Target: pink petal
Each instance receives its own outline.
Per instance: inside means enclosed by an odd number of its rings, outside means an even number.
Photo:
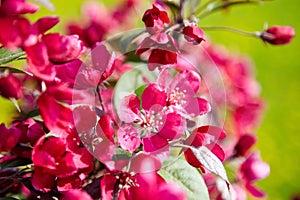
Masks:
[[[47,31],[57,24],[59,22],[59,18],[55,16],[47,16],[49,17],[44,17],[40,18],[35,22],[34,27],[35,25],[38,30],[38,33],[41,34],[45,33]]]
[[[36,167],[31,181],[34,188],[37,190],[41,191],[46,192],[50,191],[53,187],[55,183],[55,176],[44,172],[38,167]]]
[[[140,142],[141,143],[139,134],[138,129],[130,125],[125,125],[120,127],[117,133],[117,137],[119,145],[124,149],[132,153],[140,146]]]
[[[183,107],[187,115],[188,114],[191,118],[198,116],[203,115],[211,111],[211,107],[207,100],[206,100],[202,98],[195,98],[191,96],[188,96],[186,99],[187,103],[183,105]]]
[[[184,71],[177,73],[175,77],[173,78],[171,83],[170,86],[171,90],[176,90],[174,89],[178,88],[180,92],[185,90],[187,95],[194,96],[198,91],[200,87],[201,81],[201,79],[198,73],[194,71],[190,70],[191,71]]]
[[[162,166],[162,164],[160,160],[154,156],[152,154],[143,152],[140,152],[138,153],[132,157],[129,171],[139,173],[146,173],[153,172],[159,170]]]
[[[212,143],[205,146],[210,149],[212,152],[213,153],[223,162],[225,158],[225,153],[221,146],[219,144],[215,143]]]
[[[126,123],[134,122],[135,121],[140,119],[141,118],[137,115],[140,111],[140,102],[137,96],[133,94],[125,97],[123,99],[121,103],[120,107],[118,111],[119,118]]]
[[[266,197],[266,196],[265,192],[264,192],[256,187],[250,184],[247,184],[246,186],[247,190],[251,193],[250,194],[257,198],[262,198]]]
[[[206,125],[208,126],[202,126],[198,128],[197,127],[197,132],[202,134],[206,133],[215,137],[213,138],[216,140],[224,139],[226,136],[227,135],[225,131],[222,129],[218,127],[212,126]]]
[[[164,138],[158,135],[154,135],[152,136],[143,138],[142,143],[143,143],[144,151],[147,152],[154,152],[162,149],[168,147],[168,143],[167,139]]]
[[[147,86],[144,91],[141,98],[142,100],[142,105],[143,109],[148,110],[152,109],[150,110],[158,111],[160,110],[166,105],[167,95],[165,92],[159,85],[155,84],[151,84]]]
[[[186,128],[186,122],[184,118],[182,118],[180,114],[173,112],[174,113],[169,113],[165,116],[165,120],[159,130],[159,135],[164,138],[173,140],[174,139],[181,138],[179,137],[183,136]]]

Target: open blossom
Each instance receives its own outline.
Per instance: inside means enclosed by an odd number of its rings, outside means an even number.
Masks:
[[[152,33],[156,32],[163,29],[164,28],[164,24],[170,22],[168,15],[166,11],[161,5],[157,4],[153,4],[153,8],[151,9],[146,10],[142,19],[148,29],[147,30]]]
[[[138,141],[141,137],[143,143],[144,151],[151,152],[162,149],[168,145],[168,140],[172,140],[181,137],[184,133],[185,126],[185,122],[181,115],[175,112],[170,112],[166,113],[161,110],[166,104],[166,95],[163,96],[157,95],[159,88],[156,88],[156,91],[152,90],[145,91],[142,95],[142,105],[136,95],[130,95],[125,97],[120,108],[119,115],[121,120],[127,123],[131,123],[130,127],[135,124],[140,125],[138,129],[131,128],[131,135],[123,135],[123,131],[119,131],[118,134],[122,134],[122,136],[118,135],[118,137],[126,137],[135,138],[135,142],[131,144],[137,147]],[[125,142],[127,141],[122,139],[118,142]],[[146,101],[147,98],[151,99],[150,101]],[[143,138],[140,136],[144,135]],[[139,137],[136,135],[140,135]]]
[[[294,38],[295,34],[294,28],[289,26],[271,26],[273,27],[269,27],[268,29],[261,33],[260,38],[261,36],[262,40],[268,43],[275,45],[282,45],[290,43],[293,38]]]
[[[162,87],[166,96],[167,96],[166,101],[166,107],[170,110],[175,110],[183,116],[187,118],[193,118],[208,113],[211,109],[210,104],[204,98],[198,97],[198,93],[201,85],[201,80],[200,75],[193,71],[182,71],[178,73],[170,80],[170,74],[168,73],[168,69],[166,69],[160,73],[158,79],[157,84],[154,84],[146,88],[145,91],[149,88],[150,91],[152,87]],[[152,99],[150,98],[145,98],[146,102]],[[162,93],[157,93],[157,95],[162,95]]]
[[[67,140],[60,138],[52,136],[45,136],[40,138],[38,142],[35,145],[32,154],[32,160],[35,166],[35,170],[33,175],[32,182],[33,186],[38,190],[46,192],[52,189],[55,185],[57,183],[58,190],[63,191],[78,188],[81,186],[83,177],[92,170],[92,158],[89,154],[85,148],[81,148],[71,143],[73,140]]]

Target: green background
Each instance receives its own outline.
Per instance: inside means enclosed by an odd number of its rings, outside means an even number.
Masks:
[[[247,54],[252,58],[256,68],[256,76],[261,85],[263,98],[267,101],[267,107],[263,121],[257,132],[259,140],[257,146],[260,149],[262,158],[271,165],[271,173],[268,178],[259,182],[259,186],[268,193],[268,199],[274,200],[291,199],[292,195],[300,193],[300,151],[300,136],[300,66],[299,37],[295,37],[291,45],[283,46],[274,46],[266,45],[260,41],[254,38],[250,38],[232,33],[217,31],[213,31],[205,33],[216,43],[220,43],[225,45],[232,51],[243,54]],[[260,5],[238,6],[228,11],[214,14],[200,21],[200,25],[222,25],[234,27],[245,30],[252,31],[262,30],[263,26],[266,22],[270,25],[290,25],[295,27],[296,31],[300,30],[300,0],[274,0]],[[54,30],[60,30],[66,20],[79,18],[80,14],[80,4],[85,1],[79,0],[65,1],[53,0],[56,10],[52,12],[44,8],[32,17],[32,20],[45,15],[60,15],[62,23]],[[9,122],[9,115],[14,109],[10,102],[1,98],[0,101],[0,121]],[[107,5],[112,6],[111,0],[102,1]],[[144,10],[140,10],[141,14]]]

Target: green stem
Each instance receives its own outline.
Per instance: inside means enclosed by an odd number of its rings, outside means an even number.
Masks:
[[[230,27],[222,26],[214,26],[210,27],[202,27],[200,28],[206,31],[213,30],[220,30],[232,32],[247,36],[256,37],[260,37],[260,33],[258,32],[249,32],[234,28]]]

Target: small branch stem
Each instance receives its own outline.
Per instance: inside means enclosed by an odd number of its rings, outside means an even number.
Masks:
[[[121,190],[119,186],[120,182],[120,181],[121,180],[117,179],[116,183],[115,183],[113,191],[113,195],[112,200],[118,200],[119,194]]]
[[[232,32],[247,36],[256,37],[260,37],[260,33],[258,32],[249,32],[234,28],[230,27],[222,26],[214,26],[210,27],[202,27],[200,28],[206,31],[213,30],[220,30]]]
[[[97,92],[99,102],[103,112],[105,110],[104,107],[101,95],[100,90],[100,85],[98,84],[96,88],[96,94]]]
[[[182,23],[183,22],[184,8],[184,1],[186,0],[180,0],[179,9],[177,20],[178,23]]]

